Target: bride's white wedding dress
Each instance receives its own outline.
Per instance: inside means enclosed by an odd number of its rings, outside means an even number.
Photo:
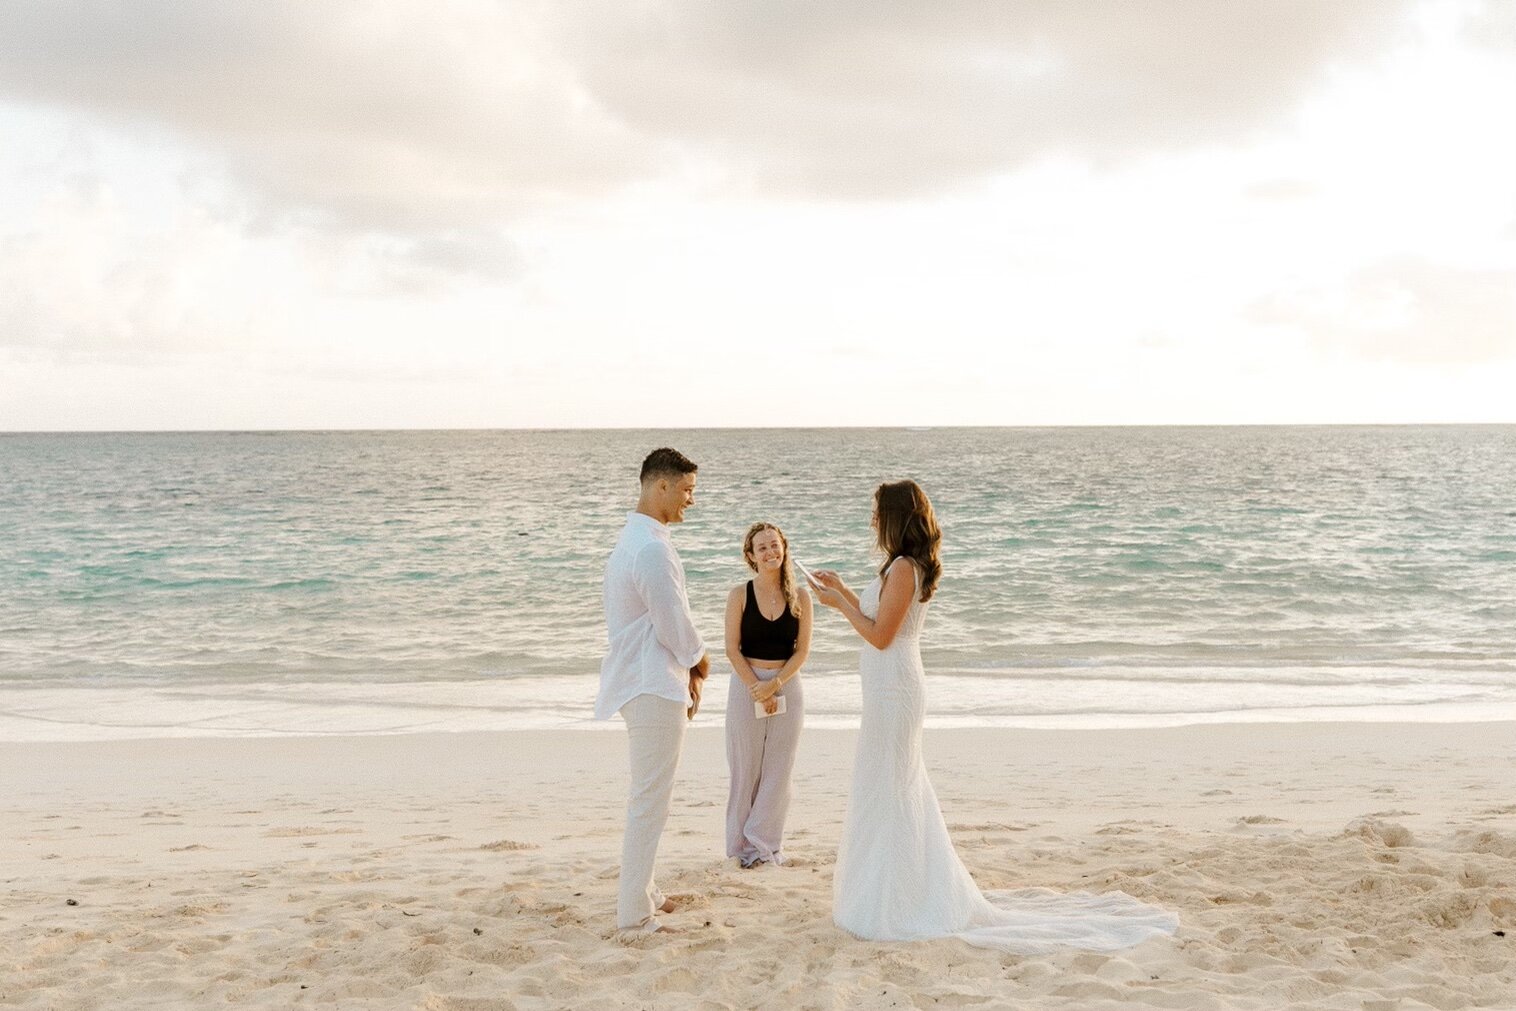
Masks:
[[[883,651],[864,643],[861,651],[862,717],[852,788],[834,876],[834,922],[854,936],[874,940],[914,940],[952,936],[977,945],[1031,955],[1067,948],[1103,951],[1117,950],[1178,929],[1176,916],[1121,893],[1061,893],[1040,889],[981,893],[956,853],[923,761],[922,733],[925,710],[925,683],[919,641],[928,606],[919,600],[919,588],[895,638]],[[860,608],[868,617],[876,617],[882,581],[877,577],[860,598]]]

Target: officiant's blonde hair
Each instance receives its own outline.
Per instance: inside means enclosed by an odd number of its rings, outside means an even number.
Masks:
[[[781,529],[771,523],[760,521],[750,527],[743,540],[743,552],[744,560],[750,569],[757,573],[757,566],[753,556],[753,543],[756,536],[766,530],[771,530],[779,537],[783,550],[780,578],[781,589],[788,608],[794,614],[800,614],[800,606],[792,572],[787,539]]]

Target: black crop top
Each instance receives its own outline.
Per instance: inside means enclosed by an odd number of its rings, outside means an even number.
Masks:
[[[747,582],[747,595],[740,626],[741,639],[740,648],[743,656],[753,659],[776,661],[786,661],[793,655],[799,631],[799,620],[792,612],[788,604],[780,617],[772,621],[763,616],[756,599],[753,580]]]

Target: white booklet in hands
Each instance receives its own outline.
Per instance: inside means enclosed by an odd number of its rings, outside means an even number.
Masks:
[[[792,559],[794,566],[799,570],[803,577],[816,586],[824,586],[809,569],[797,560]]]
[[[785,696],[774,696],[778,704],[775,713],[768,713],[765,709],[765,703],[761,702],[754,702],[754,707],[755,717],[761,719],[774,715],[784,714],[787,708]]]

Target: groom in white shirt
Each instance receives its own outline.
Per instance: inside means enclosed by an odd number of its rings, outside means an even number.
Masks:
[[[640,496],[605,567],[604,604],[610,646],[603,662],[594,718],[605,720],[619,712],[629,732],[630,786],[617,907],[617,929],[677,932],[659,923],[655,914],[672,912],[676,905],[659,891],[653,879],[654,859],[671,804],[673,782],[687,723],[698,709],[702,684],[709,671],[709,656],[690,615],[682,563],[670,537],[669,525],[683,521],[684,511],[693,504],[697,466],[677,450],[662,447],[649,454],[642,464]]]

